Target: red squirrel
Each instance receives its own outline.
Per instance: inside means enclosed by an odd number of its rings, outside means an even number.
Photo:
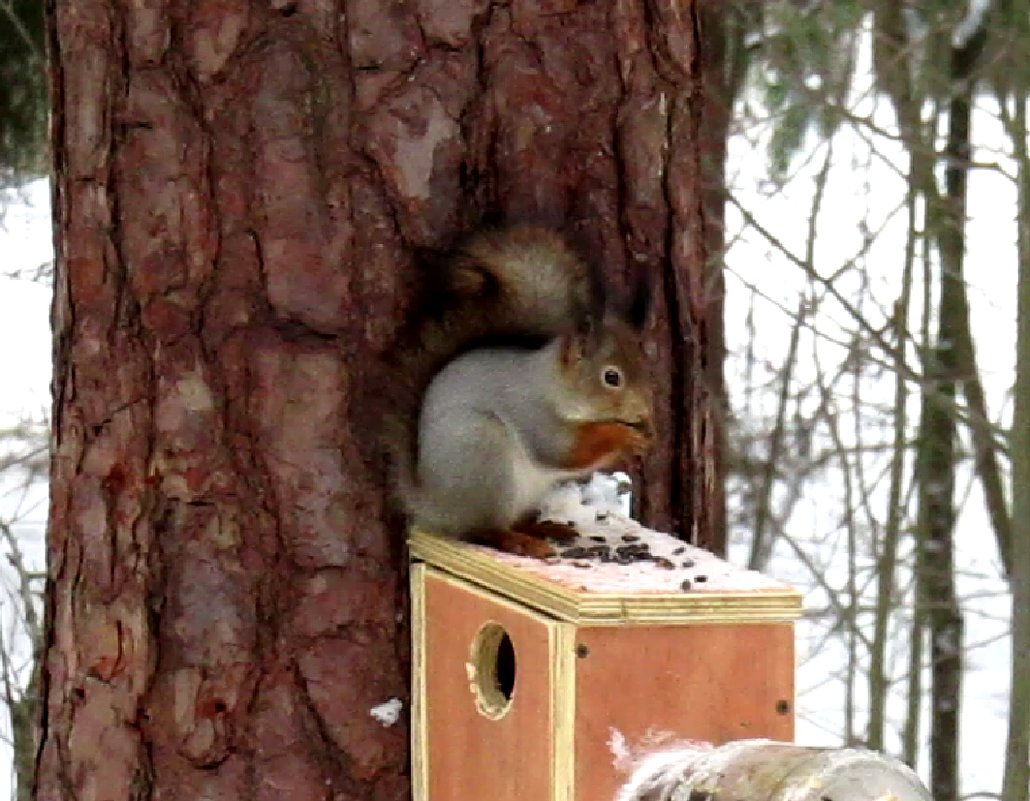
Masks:
[[[534,521],[541,500],[558,482],[580,478],[644,450],[652,438],[652,392],[641,347],[641,333],[647,312],[648,288],[643,287],[627,310],[619,314],[607,303],[601,277],[552,229],[522,226],[476,233],[460,244],[442,265],[443,300],[436,313],[425,318],[402,362],[420,369],[417,405],[397,427],[393,438],[399,494],[415,528],[492,545],[504,551],[543,558],[557,553],[542,537],[566,539],[576,532],[563,524]]]

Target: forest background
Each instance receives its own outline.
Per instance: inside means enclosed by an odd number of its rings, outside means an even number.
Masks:
[[[1030,82],[1030,10],[1017,2],[835,2],[727,2],[724,50],[732,116],[727,159],[725,268],[729,458],[727,481],[731,559],[790,580],[805,591],[805,617],[799,628],[799,742],[879,747],[916,766],[940,801],[981,796],[1025,801],[1030,680],[1012,654],[1027,651],[1028,578],[1026,435],[1013,418],[1028,389],[1016,385],[1016,330],[1027,330],[1030,249],[1030,159],[1027,152],[1027,105]],[[0,279],[0,576],[0,692],[8,713],[2,731],[12,797],[23,797],[34,752],[35,672],[42,629],[48,421],[50,250],[41,3],[0,1],[0,159],[4,195]]]

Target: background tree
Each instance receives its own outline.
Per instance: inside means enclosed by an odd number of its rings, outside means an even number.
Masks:
[[[397,527],[386,524],[381,465],[369,454],[375,411],[365,392],[391,386],[378,369],[411,289],[416,249],[443,247],[485,215],[547,222],[564,228],[619,281],[632,267],[660,275],[660,303],[650,340],[659,387],[661,446],[646,464],[643,506],[648,519],[710,545],[720,545],[721,369],[719,282],[708,251],[719,238],[720,203],[711,200],[722,163],[726,114],[706,101],[704,34],[719,18],[691,3],[428,0],[385,4],[372,0],[118,4],[100,0],[56,0],[48,26],[53,64],[53,145],[56,176],[55,393],[44,702],[37,798],[402,798],[407,795],[405,726],[381,726],[368,710],[392,697],[407,699],[403,559]]]
[[[769,153],[768,169],[730,177],[731,226],[727,257],[731,315],[734,291],[748,294],[747,335],[730,361],[733,410],[731,508],[738,508],[739,537],[754,566],[769,565],[776,552],[785,558],[775,566],[811,588],[813,652],[823,655],[812,682],[838,684],[844,701],[838,737],[894,750],[915,765],[929,740],[932,790],[936,799],[957,798],[962,774],[958,753],[961,688],[970,649],[987,649],[998,635],[979,633],[996,622],[993,599],[1014,567],[1015,522],[1005,490],[1013,444],[1007,433],[1006,384],[986,388],[970,320],[971,295],[982,312],[1001,299],[982,295],[982,278],[1004,269],[993,259],[975,261],[972,288],[964,263],[969,249],[983,246],[968,229],[969,215],[1010,219],[1013,255],[1027,225],[1024,206],[1015,203],[1026,139],[1017,117],[1026,100],[1025,32],[1029,20],[1024,3],[905,3],[841,0],[833,3],[740,3],[747,78],[738,97],[733,156],[748,164],[746,144]],[[989,364],[1005,353],[1004,375],[1011,376],[1006,329],[992,309],[996,329],[983,332]],[[971,209],[968,182],[991,179],[1003,189]],[[1026,700],[1009,699],[1014,732],[1025,732]],[[1010,745],[1011,764],[1026,765],[1026,740]],[[922,733],[924,686],[930,681],[929,731]],[[977,636],[963,642],[963,619],[972,617]],[[1013,671],[1018,676],[1021,634],[1017,623]],[[994,534],[991,550],[976,532],[978,525]],[[830,513],[818,508],[828,493],[834,493]],[[1024,773],[1005,787],[1027,787]],[[960,544],[956,521],[965,518],[965,533]],[[836,658],[840,675],[826,676]],[[983,524],[975,516],[982,496]],[[777,205],[789,195],[787,214]],[[803,219],[795,210],[811,203]]]
[[[47,425],[44,413],[0,417],[0,553],[4,554],[0,570],[0,695],[8,716],[3,738],[14,753],[14,771],[21,798],[28,799],[37,743],[36,730],[38,687],[36,668],[42,640],[41,602],[42,576],[26,557],[23,539],[28,533],[42,531],[40,497],[45,492]],[[19,196],[22,183],[47,171],[46,127],[47,105],[43,4],[37,0],[0,0],[0,227],[5,223],[8,203]],[[18,278],[46,278],[48,265],[36,265],[40,268]],[[9,277],[10,265],[0,268],[0,282]],[[20,376],[4,376],[10,386],[18,386]]]
[[[1030,99],[1030,64],[1020,56],[1030,45],[1030,16],[1020,4],[1006,0],[997,4],[992,30],[999,58],[993,62],[992,83],[995,89],[1001,118],[1011,145],[1016,168],[1017,193],[1016,242],[1018,270],[1016,352],[1011,447],[1012,551],[1011,571],[1012,603],[1011,689],[1009,706],[1005,769],[1002,790],[1002,801],[1026,801],[1030,795],[1030,166],[1028,114]]]
[[[0,610],[4,611],[0,624],[0,700],[4,704],[8,718],[9,745],[13,754],[13,785],[18,799],[30,799],[35,757],[38,746],[38,663],[43,644],[43,629],[41,595],[45,574],[36,569],[26,551],[33,534],[41,534],[45,500],[45,481],[48,468],[47,427],[44,420],[28,418],[0,429],[0,545],[4,558],[0,580]]]
[[[40,0],[0,0],[0,188],[15,185],[27,175],[37,175],[46,171],[46,99],[43,4]]]

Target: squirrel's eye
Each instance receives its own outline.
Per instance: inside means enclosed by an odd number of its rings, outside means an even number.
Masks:
[[[622,383],[622,373],[617,368],[611,367],[606,367],[603,373],[603,380],[605,384],[611,387],[619,387]]]

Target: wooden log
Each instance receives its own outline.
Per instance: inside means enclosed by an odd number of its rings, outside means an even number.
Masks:
[[[631,756],[623,752],[621,761],[631,774],[616,797],[616,801],[930,801],[931,797],[914,772],[904,764],[878,753],[861,749],[835,749],[808,747],[766,740],[743,740],[716,747],[706,743],[682,742]]]

